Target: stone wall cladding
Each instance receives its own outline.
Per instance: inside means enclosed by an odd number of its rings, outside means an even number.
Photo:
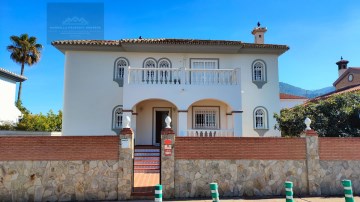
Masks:
[[[251,196],[265,196],[284,195],[284,181],[289,180],[294,183],[294,191],[295,195],[307,195],[308,188],[307,185],[307,177],[306,164],[305,160],[182,160],[176,160],[175,167],[175,197],[210,197],[210,192],[209,183],[214,182],[218,182],[220,196],[226,197]]]
[[[134,145],[134,134],[132,130],[128,128],[125,128],[121,130],[120,139],[128,139],[129,143],[129,148],[123,148],[123,145],[121,145],[121,140],[119,143],[119,161],[118,161],[121,166],[118,171],[117,188],[118,191],[117,196],[118,200],[127,200],[131,198],[131,195],[133,183],[133,167]]]
[[[317,135],[310,135],[315,133],[312,131],[308,131],[307,134],[311,134],[306,136],[306,146],[307,144],[306,157],[307,169],[308,179],[309,195],[316,196],[317,196],[321,195],[321,190],[320,183],[319,183],[321,179],[319,171],[320,170],[319,159],[319,150],[318,152],[319,139]]]
[[[17,136],[19,137],[0,137],[0,161],[17,161],[22,160],[26,161],[33,160],[38,160],[42,161],[47,160],[97,160],[101,159],[112,160],[117,160],[119,148],[118,149],[119,136],[47,136],[43,137],[39,136],[33,136],[23,137]]]
[[[360,160],[360,138],[319,138],[319,152],[320,160]]]
[[[0,161],[0,201],[74,201],[103,200],[117,200],[117,182],[119,165],[117,160],[92,160],[90,161]]]
[[[166,199],[174,198],[175,190],[175,161],[174,152],[175,134],[173,130],[166,128],[162,130],[161,135],[161,181],[163,194],[163,198]],[[171,156],[166,156],[165,153],[165,140],[171,140],[172,154]]]
[[[320,168],[319,172],[321,181],[320,179],[321,195],[343,195],[343,187],[340,180],[347,179],[352,181],[353,192],[356,196],[360,194],[360,180],[359,182],[360,174],[360,160],[354,161],[347,160],[337,161],[328,161],[320,160]]]
[[[306,159],[306,142],[305,138],[269,138],[265,137],[257,138],[229,137],[204,138],[202,137],[177,137],[176,141],[175,154],[176,159],[231,159],[235,160],[240,159],[275,160],[302,160]]]

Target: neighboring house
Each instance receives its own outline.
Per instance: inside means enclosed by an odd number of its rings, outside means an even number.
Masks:
[[[328,93],[318,97],[308,100],[308,102],[315,102],[317,101],[326,99],[332,96],[341,94],[346,93],[351,93],[355,92],[360,91],[360,84],[355,85],[342,88],[338,90],[336,90],[332,92]]]
[[[333,85],[336,89],[335,91],[328,93],[310,100],[308,101],[312,102],[323,99],[325,99],[334,95],[336,95],[349,92],[356,92],[360,90],[360,67],[349,67],[348,69],[347,65],[350,61],[344,60],[341,56],[341,60],[337,62],[339,76],[337,80],[333,83]]]
[[[282,109],[287,108],[291,108],[295,106],[304,104],[308,99],[308,98],[300,96],[293,95],[282,93],[280,93],[280,108]]]
[[[0,68],[0,94],[1,92],[0,101],[0,124],[5,123],[11,122],[12,123],[17,123],[22,114],[19,110],[15,105],[16,83],[17,82],[21,82],[26,80],[27,78],[23,76],[18,75],[7,70],[2,68]]]
[[[338,66],[339,77],[338,78],[333,84],[333,86],[337,89],[335,90],[339,90],[343,88],[347,88],[351,86],[355,86],[359,84],[360,84],[360,67],[349,67],[348,69],[347,65],[349,61],[345,60],[342,59],[336,63]]]
[[[101,135],[118,134],[122,126],[123,117],[127,116],[131,117],[131,126],[135,132],[136,145],[155,145],[159,143],[161,129],[165,126],[164,119],[168,114],[172,119],[172,127],[179,136],[280,136],[280,132],[273,129],[276,121],[273,117],[273,113],[279,113],[280,109],[278,67],[278,57],[290,48],[285,45],[263,44],[266,27],[256,27],[252,33],[255,37],[255,43],[244,43],[239,41],[178,39],[133,39],[111,40],[72,40],[54,41],[52,45],[65,54],[65,74],[63,116],[63,135]]]

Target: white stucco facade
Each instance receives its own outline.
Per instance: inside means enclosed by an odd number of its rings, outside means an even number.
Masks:
[[[284,93],[280,93],[279,98],[280,96],[280,105],[281,109],[290,108],[292,108],[298,105],[301,105],[305,103],[308,99],[305,97],[294,95]]]
[[[65,55],[65,71],[63,117],[63,135],[116,135],[117,131],[113,128],[116,117],[113,110],[117,107],[121,107],[123,117],[129,116],[133,119],[131,125],[135,133],[136,145],[150,145],[155,144],[157,123],[165,113],[172,117],[172,127],[179,136],[194,135],[230,135],[248,137],[271,136],[280,136],[280,132],[273,129],[276,121],[272,118],[274,113],[279,113],[280,109],[278,65],[278,57],[287,50],[275,51],[266,45],[266,50],[248,49],[241,51],[234,51],[234,47],[215,47],[209,54],[201,45],[197,47],[191,46],[192,50],[187,50],[175,45],[168,47],[169,51],[154,46],[150,48],[140,44],[135,47],[129,46],[127,50],[113,48],[106,50],[107,47],[91,49],[84,47],[78,48],[56,45]],[[171,69],[144,69],[144,61],[150,59],[159,62],[164,58],[171,63]],[[113,80],[116,69],[116,62],[120,58],[124,58],[129,64],[124,68],[123,79],[123,86]],[[253,66],[255,61],[261,61],[263,66],[262,77],[266,79],[260,85],[254,81],[254,71]],[[216,67],[212,70],[195,70],[193,60],[200,61],[215,61]],[[261,120],[261,128],[255,126],[255,110],[260,108],[264,114]],[[167,75],[170,79],[160,83],[160,75]],[[148,81],[152,74],[156,75],[157,80]],[[199,124],[203,124],[205,128],[199,128]],[[136,75],[140,75],[140,79],[136,79]]]
[[[1,93],[0,100],[0,124],[5,123],[17,123],[22,114],[19,110],[15,105],[15,104],[16,82],[23,81],[27,78],[15,74],[4,69],[0,68],[0,95]]]
[[[281,109],[290,108],[292,108],[298,105],[300,105],[304,104],[307,100],[308,99],[280,99],[280,105]]]

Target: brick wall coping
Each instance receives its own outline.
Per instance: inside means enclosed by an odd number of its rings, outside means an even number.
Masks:
[[[119,136],[17,136],[11,137],[8,136],[4,137],[0,137],[0,161],[39,160],[118,160],[119,144]]]

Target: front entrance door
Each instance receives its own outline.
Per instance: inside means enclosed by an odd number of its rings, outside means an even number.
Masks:
[[[153,145],[159,146],[161,142],[161,130],[166,127],[165,119],[168,115],[171,116],[170,111],[171,113],[171,108],[154,108],[154,114],[153,121],[154,119],[153,134]]]

